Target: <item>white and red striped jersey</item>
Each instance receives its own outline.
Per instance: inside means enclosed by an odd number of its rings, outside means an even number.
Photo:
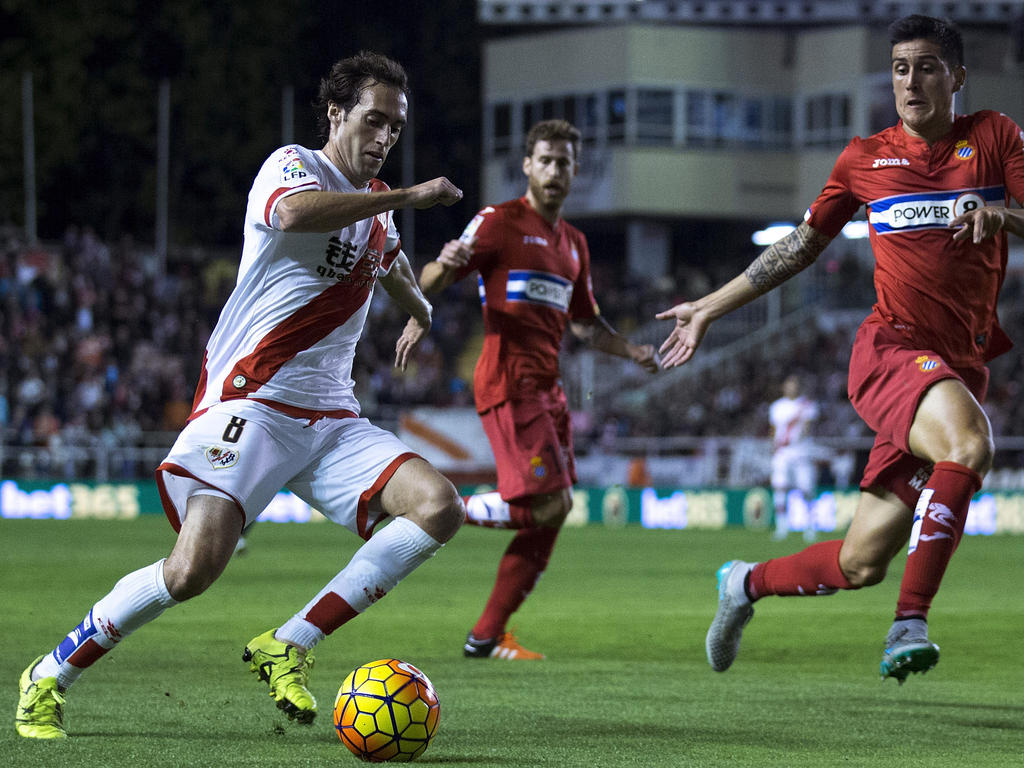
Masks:
[[[208,343],[193,407],[193,417],[218,402],[242,398],[257,399],[304,411],[359,411],[351,375],[355,346],[361,334],[378,274],[387,273],[399,252],[400,240],[389,211],[329,233],[287,233],[280,230],[276,206],[288,195],[311,190],[351,193],[386,191],[389,187],[375,179],[362,189],[356,189],[321,151],[292,145],[278,149],[264,162],[249,193],[244,228],[244,244],[237,280]]]
[[[811,422],[818,418],[819,410],[815,402],[803,396],[793,398],[782,397],[774,401],[770,407],[769,416],[773,431],[773,445],[775,449],[798,445],[808,440]]]

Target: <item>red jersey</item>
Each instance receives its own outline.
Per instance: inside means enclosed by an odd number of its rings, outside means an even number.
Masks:
[[[559,353],[567,321],[592,319],[599,314],[591,285],[589,249],[583,234],[561,218],[553,227],[523,197],[481,210],[465,228],[461,239],[468,242],[475,237],[474,253],[469,263],[455,274],[458,280],[477,270],[485,333],[483,349],[474,372],[474,396],[479,413],[509,399],[519,378],[533,377],[542,385],[554,384],[559,375]]]
[[[981,111],[955,119],[951,132],[930,147],[924,140],[909,136],[899,123],[866,139],[854,138],[841,154],[823,191],[805,214],[805,222],[823,234],[834,238],[862,205],[867,206],[869,235],[875,258],[874,282],[877,296],[875,312],[923,348],[935,350],[953,367],[973,367],[993,358],[1013,346],[999,325],[995,307],[1007,265],[1007,232],[1001,232],[977,245],[968,240],[954,242],[950,219],[983,205],[1008,205],[1011,197],[1024,202],[1024,133],[1010,118],[997,112]]]

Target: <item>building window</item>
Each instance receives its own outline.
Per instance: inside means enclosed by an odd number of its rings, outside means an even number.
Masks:
[[[560,101],[553,98],[545,98],[540,101],[540,120],[548,120],[561,118],[561,106]]]
[[[623,145],[662,146],[677,144],[682,146],[763,149],[789,149],[794,145],[794,102],[787,96],[749,96],[725,90],[678,90],[655,87],[624,87],[588,93],[546,95],[519,103],[498,103],[491,105],[486,128],[489,132],[487,148],[496,156],[511,152],[533,124],[542,119],[565,119],[577,126],[585,146]],[[806,143],[826,144],[846,141],[850,120],[850,98],[832,94],[807,99],[803,137]]]
[[[521,135],[525,138],[532,126],[540,120],[540,105],[536,102],[529,101],[522,104],[522,125]]]
[[[784,97],[770,97],[767,101],[767,117],[764,129],[764,145],[770,148],[787,148],[792,146],[793,116],[793,104],[791,99]]]
[[[598,94],[586,94],[577,98],[576,103],[579,112],[577,126],[581,132],[584,145],[590,146],[598,143],[601,137],[601,113]]]
[[[734,94],[726,92],[714,92],[712,101],[713,137],[715,145],[722,146],[732,145],[740,142],[743,138],[742,101]]]
[[[763,105],[761,99],[743,99],[742,104],[743,117],[741,129],[741,139],[744,144],[753,147],[763,146],[764,140]]]
[[[492,109],[493,131],[493,139],[492,146],[494,154],[502,154],[509,151],[512,147],[512,107],[509,103],[494,104]]]
[[[708,144],[713,135],[710,118],[710,93],[695,90],[686,92],[686,106],[685,110],[687,143],[696,146],[704,146]]]
[[[607,106],[607,136],[609,143],[623,143],[625,139],[627,118],[627,95],[625,89],[609,91]]]
[[[637,94],[637,122],[636,137],[638,143],[647,144],[671,144],[673,135],[673,119],[674,93],[670,90],[638,89]]]
[[[575,125],[576,123],[576,97],[569,96],[560,99],[561,109],[561,113],[559,117]]]
[[[808,146],[844,146],[849,140],[851,131],[850,124],[850,96],[843,94],[823,94],[808,98],[805,104],[804,129],[803,143]]]

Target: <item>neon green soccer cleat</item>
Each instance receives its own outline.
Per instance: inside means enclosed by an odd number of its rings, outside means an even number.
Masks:
[[[315,661],[312,650],[302,653],[294,646],[274,639],[275,627],[251,640],[245,648],[242,659],[250,664],[250,671],[270,686],[269,694],[277,703],[277,707],[287,714],[290,719],[294,719],[303,724],[311,724],[316,717],[317,705],[314,695],[307,689],[308,678]]]
[[[50,677],[32,681],[31,672],[44,657],[40,656],[31,663],[22,673],[19,684],[20,695],[15,722],[16,730],[22,737],[41,739],[57,739],[68,738],[63,723],[63,706],[65,702],[64,694],[58,690],[56,677]]]

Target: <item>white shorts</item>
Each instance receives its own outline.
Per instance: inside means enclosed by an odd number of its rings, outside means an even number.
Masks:
[[[393,434],[373,425],[364,418],[293,418],[254,401],[238,400],[217,404],[187,424],[156,471],[156,477],[166,515],[177,532],[185,517],[188,498],[198,491],[211,488],[232,498],[240,508],[242,528],[255,520],[278,492],[286,488],[328,518],[367,540],[384,514],[370,515],[369,504],[402,463],[418,456]]]
[[[778,490],[799,489],[807,498],[814,490],[817,479],[817,469],[814,456],[810,449],[804,446],[790,446],[777,449],[772,458],[771,483],[773,489]]]

